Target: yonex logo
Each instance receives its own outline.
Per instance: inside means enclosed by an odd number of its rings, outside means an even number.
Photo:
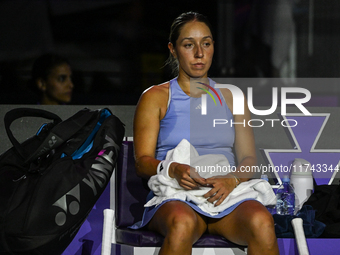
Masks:
[[[106,135],[105,139],[106,143],[103,145],[103,149],[99,152],[86,177],[81,181],[93,190],[93,196],[97,196],[98,193],[96,185],[102,188],[106,185],[113,171],[114,162],[118,155],[119,147],[113,139]],[[78,184],[64,195],[56,201],[53,205],[58,207],[63,210],[55,215],[55,223],[59,226],[63,226],[66,222],[67,218],[67,214],[75,215],[79,213],[80,209],[80,185]]]
[[[105,138],[106,142],[103,147],[103,150],[99,152],[98,157],[96,157],[95,162],[90,168],[88,173],[82,181],[87,185],[93,190],[93,195],[96,196],[97,194],[97,189],[96,184],[102,188],[108,182],[111,175],[113,171],[114,162],[118,155],[119,147],[112,138],[111,139],[107,134]]]
[[[55,223],[59,226],[63,226],[66,222],[67,217],[67,213],[68,211],[71,215],[75,215],[79,212],[80,208],[80,187],[78,183],[73,189],[68,192],[54,203],[53,205],[58,207],[62,209],[63,211],[58,213],[55,217]],[[76,199],[72,201],[68,204],[67,201],[67,196],[71,196],[72,197]]]
[[[54,136],[52,136],[48,143],[49,143],[49,146],[52,147],[57,141],[56,137]]]

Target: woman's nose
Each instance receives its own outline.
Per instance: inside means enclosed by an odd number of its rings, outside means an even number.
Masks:
[[[73,89],[74,87],[74,86],[73,82],[71,78],[69,78],[68,81],[68,86]]]
[[[198,46],[197,48],[196,55],[194,55],[198,58],[202,58],[204,55],[203,50],[201,46]]]

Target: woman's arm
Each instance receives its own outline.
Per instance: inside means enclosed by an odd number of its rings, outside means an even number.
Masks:
[[[257,164],[254,136],[252,128],[248,124],[248,122],[251,118],[251,114],[248,107],[246,99],[244,101],[244,115],[234,115],[234,123],[243,123],[241,124],[234,124],[235,132],[235,140],[234,145],[236,156],[235,154],[238,164],[236,170],[234,173],[241,181],[246,181],[253,177],[254,173],[252,172],[246,172],[245,169],[248,169]],[[227,89],[221,89],[221,91],[231,112],[233,112],[233,97],[231,92]]]
[[[157,86],[153,86],[143,93],[137,105],[134,118],[133,130],[134,134],[134,148],[137,174],[145,179],[157,173],[156,169],[160,161],[155,158],[155,152],[160,123],[161,118],[165,116],[166,107],[168,99],[168,94],[166,90],[166,84]]]
[[[248,122],[251,118],[251,115],[245,100],[244,103],[244,107],[245,111],[244,115],[234,115],[234,123],[243,123],[241,124],[234,124],[235,132],[235,140],[234,144],[236,156],[238,164],[235,172],[230,173],[224,176],[215,177],[207,179],[207,183],[213,186],[213,187],[204,197],[208,198],[208,201],[211,202],[218,201],[214,204],[217,206],[221,204],[224,200],[237,185],[241,182],[249,180],[253,176],[254,172],[244,171],[248,169],[252,169],[251,167],[256,165],[257,162],[256,157],[255,145],[253,132],[252,127],[248,126]],[[230,91],[220,89],[230,110],[233,111],[232,105],[232,95]]]
[[[170,84],[166,83],[161,85],[152,87],[142,94],[137,106],[134,119],[134,145],[136,165],[137,174],[145,179],[157,174],[157,167],[160,161],[155,158],[155,153],[161,119],[165,116],[167,108],[169,85]],[[173,162],[169,168],[169,176],[176,179],[178,181],[179,185],[186,189],[194,189],[199,187],[199,185],[206,185],[205,180],[191,171],[192,168],[188,165]]]
[[[235,129],[235,142],[234,144],[236,156],[238,163],[235,174],[242,181],[246,181],[253,177],[254,173],[250,170],[253,170],[252,166],[256,166],[257,162],[255,146],[254,136],[252,128],[248,125],[248,121],[251,119],[251,115],[247,105],[246,99],[244,103],[245,115],[234,115],[234,123],[245,123],[245,125],[239,124],[234,125]]]

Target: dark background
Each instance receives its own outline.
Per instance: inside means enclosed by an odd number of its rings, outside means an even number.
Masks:
[[[69,58],[73,71],[73,79],[75,87],[72,104],[83,105],[135,105],[142,91],[148,87],[173,78],[168,68],[163,67],[168,55],[167,43],[171,23],[180,13],[188,11],[197,11],[207,16],[214,27],[215,51],[214,63],[210,71],[209,77],[340,77],[340,71],[340,0],[239,0],[235,1],[219,0],[202,1],[192,0],[187,1],[173,0],[169,1],[153,0],[68,0],[1,0],[0,8],[0,104],[36,104],[37,98],[27,87],[33,61],[44,52],[55,52]],[[337,97],[334,104],[338,105],[338,89],[326,88],[320,95]],[[287,70],[281,62],[293,57]],[[253,94],[265,94],[260,86]],[[291,53],[292,40],[295,51]],[[292,27],[295,35],[292,39]],[[289,5],[289,12],[285,11]]]

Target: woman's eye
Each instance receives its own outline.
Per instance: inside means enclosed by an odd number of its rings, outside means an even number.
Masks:
[[[62,75],[63,76],[59,76],[58,79],[59,82],[64,82],[66,80],[66,76]]]
[[[185,44],[184,46],[185,48],[189,48],[193,45],[191,44]]]
[[[207,42],[203,44],[205,47],[208,47],[212,44],[209,42]]]

